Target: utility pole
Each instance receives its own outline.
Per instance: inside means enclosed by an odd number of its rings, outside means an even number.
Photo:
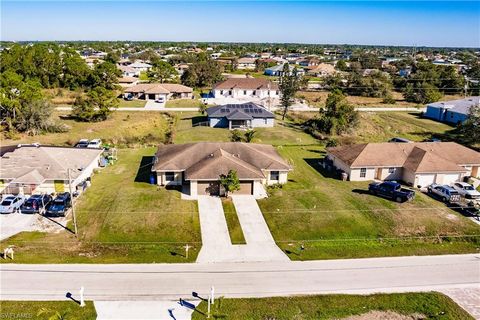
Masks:
[[[68,168],[67,170],[69,183],[69,190],[71,198],[72,209],[72,213],[74,226],[74,233],[78,238],[77,221],[76,223],[75,207],[74,198],[72,190],[72,184],[70,170],[72,169]]]

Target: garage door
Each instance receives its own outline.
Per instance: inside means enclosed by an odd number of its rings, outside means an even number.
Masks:
[[[456,174],[445,174],[443,177],[443,184],[445,184],[450,185],[459,180],[459,175],[458,173]]]
[[[206,195],[219,196],[220,194],[220,183],[217,181],[208,181],[200,182],[201,181],[197,182],[197,191],[198,195]]]
[[[417,175],[416,184],[415,186],[425,187],[435,182],[435,174],[425,174],[423,175]]]
[[[240,190],[236,191],[235,194],[253,195],[253,182],[251,181],[241,181],[240,184]]]

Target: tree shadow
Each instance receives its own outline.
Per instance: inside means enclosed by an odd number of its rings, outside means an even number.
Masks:
[[[370,192],[368,190],[362,189],[353,189],[352,191],[353,193],[362,194],[366,194],[370,195]]]
[[[150,184],[150,177],[152,173],[151,168],[152,170],[154,160],[154,156],[143,156],[141,162],[134,180],[136,182],[142,183],[146,183]]]

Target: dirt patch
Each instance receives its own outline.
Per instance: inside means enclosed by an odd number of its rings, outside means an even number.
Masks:
[[[421,314],[416,313],[409,315],[404,315],[391,311],[371,311],[361,315],[351,316],[343,319],[346,320],[417,320],[426,319],[426,316]]]

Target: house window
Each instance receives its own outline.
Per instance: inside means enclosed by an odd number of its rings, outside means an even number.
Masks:
[[[280,93],[277,91],[275,91],[275,95],[278,95]]]
[[[361,168],[360,171],[360,176],[361,178],[365,178],[366,176],[366,168]]]
[[[395,168],[391,167],[389,168],[388,169],[388,173],[391,174],[395,172]]]
[[[264,118],[264,123],[267,124],[268,124],[268,119],[266,118]]]
[[[220,94],[223,95],[224,91],[222,90],[220,90]]]
[[[271,171],[270,174],[270,180],[274,180],[278,181],[279,179],[279,171]]]
[[[165,175],[165,180],[166,182],[170,182],[174,181],[174,177],[175,178],[174,172],[166,172]]]
[[[255,96],[256,94],[256,90],[253,90],[252,94]]]
[[[245,89],[243,92],[244,95],[247,95],[247,91]]]
[[[232,92],[231,89],[228,93],[228,95],[232,95]]]

